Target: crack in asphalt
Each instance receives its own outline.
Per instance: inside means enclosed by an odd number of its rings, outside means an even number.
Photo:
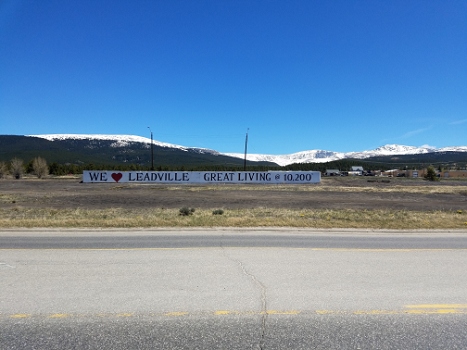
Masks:
[[[224,246],[221,239],[220,246],[224,256],[229,260],[236,263],[240,268],[243,274],[250,278],[253,282],[259,289],[261,294],[261,338],[259,342],[259,350],[265,350],[265,345],[266,327],[268,314],[267,311],[267,303],[266,288],[252,273],[248,272],[246,268],[243,263],[239,260],[233,258],[228,255]]]
[[[240,260],[232,259],[230,260],[236,261],[239,265],[242,271],[246,276],[250,277],[253,281],[259,288],[261,292],[261,305],[262,303],[261,312],[262,317],[261,320],[261,338],[259,346],[260,350],[264,350],[265,348],[264,342],[265,340],[266,329],[267,315],[268,317],[267,308],[266,287],[252,274],[247,271],[243,263]]]

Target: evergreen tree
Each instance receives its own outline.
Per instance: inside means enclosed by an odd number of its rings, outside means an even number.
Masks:
[[[430,181],[437,181],[440,179],[437,176],[436,172],[433,166],[429,166],[427,169],[426,175],[424,176],[425,178],[426,179]]]

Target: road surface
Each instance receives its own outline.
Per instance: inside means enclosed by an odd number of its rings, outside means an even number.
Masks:
[[[467,232],[385,232],[285,230],[197,230],[90,231],[82,230],[16,230],[0,232],[0,349],[331,349],[466,349],[467,340]]]

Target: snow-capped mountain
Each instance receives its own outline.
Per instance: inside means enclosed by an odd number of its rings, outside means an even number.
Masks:
[[[37,137],[49,140],[49,141],[66,140],[102,140],[115,141],[115,147],[123,147],[133,142],[144,143],[150,145],[151,139],[144,137],[132,135],[119,135],[97,134],[42,134],[40,135],[25,135],[31,137]],[[184,148],[183,146],[176,145],[174,144],[164,143],[154,140],[154,145],[165,147]]]
[[[330,151],[320,150],[312,150],[308,151],[304,151],[291,154],[281,155],[274,155],[252,154],[247,154],[247,160],[254,161],[267,161],[275,163],[281,166],[285,166],[290,164],[299,163],[323,163],[341,159],[345,158],[345,153],[334,152]],[[227,153],[224,155],[240,158],[244,158],[244,154],[236,153]]]
[[[142,143],[147,145],[148,149],[151,144],[151,139],[146,137],[131,135],[119,135],[97,134],[41,134],[39,135],[25,135],[31,137],[36,137],[46,139],[50,141],[77,140],[96,140],[115,141],[110,145],[115,148],[128,146],[132,143]],[[202,153],[219,154],[219,152],[205,148],[195,147],[189,147],[168,143],[161,142],[153,139],[153,145],[161,147],[174,148],[182,150],[194,150]]]
[[[247,160],[258,161],[268,161],[276,163],[281,166],[284,166],[295,163],[323,163],[348,158],[363,159],[372,157],[383,156],[411,155],[441,152],[467,152],[467,146],[437,148],[429,146],[423,146],[419,147],[391,144],[390,144],[371,150],[359,152],[352,152],[344,153],[320,150],[311,150],[285,155],[273,155],[251,154],[247,154]],[[236,153],[228,153],[224,155],[241,158],[244,158],[244,154]]]
[[[365,158],[377,156],[400,155],[419,154],[432,153],[437,151],[437,149],[433,147],[429,146],[423,146],[419,147],[400,145],[393,144],[390,144],[377,148],[374,150],[359,152],[355,152],[347,153],[346,156],[348,158],[356,158],[360,159]]]
[[[420,147],[390,144],[371,150],[359,152],[350,152],[346,153],[322,150],[312,150],[299,152],[291,154],[279,155],[255,154],[247,154],[247,160],[260,162],[261,161],[272,162],[284,166],[295,163],[323,163],[348,158],[364,159],[369,157],[384,156],[411,155],[441,152],[467,152],[467,146],[437,148],[425,145]],[[27,135],[29,136],[42,138],[50,141],[61,140],[99,140],[114,141],[111,146],[117,148],[126,147],[132,143],[143,143],[149,148],[151,143],[151,139],[145,137],[130,135],[111,135],[89,134],[47,134],[43,135]],[[220,153],[211,149],[196,147],[189,147],[173,144],[161,142],[154,140],[153,145],[161,147],[174,148],[185,151],[195,151],[201,153],[233,157],[244,159],[244,153]]]

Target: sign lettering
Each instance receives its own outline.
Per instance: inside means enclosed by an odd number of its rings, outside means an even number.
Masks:
[[[179,183],[196,184],[219,183],[246,184],[250,183],[263,184],[282,184],[286,183],[295,184],[319,183],[321,179],[321,173],[318,171],[282,171],[246,172],[242,171],[238,172],[229,172],[215,171],[211,172],[169,171],[126,171],[122,172],[110,171],[91,171],[85,170],[83,173],[83,182],[88,183]]]

